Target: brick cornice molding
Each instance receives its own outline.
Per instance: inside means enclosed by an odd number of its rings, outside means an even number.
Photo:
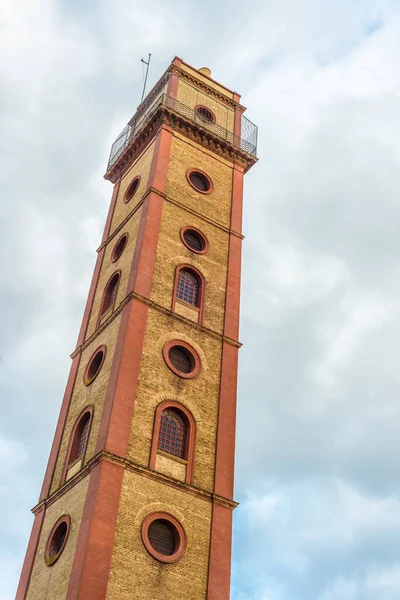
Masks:
[[[149,298],[135,292],[130,292],[122,301],[121,303],[104,323],[81,345],[74,350],[70,356],[73,359],[90,345],[109,325],[122,311],[127,304],[134,299],[170,317],[176,318],[179,321],[190,325],[194,328],[231,345],[239,349],[242,345],[242,343],[228,336],[211,329],[203,325],[197,324],[184,316],[177,313],[168,308],[161,305]]]
[[[182,482],[162,473],[154,471],[127,458],[124,458],[108,451],[102,450],[95,455],[85,466],[81,471],[72,477],[48,497],[36,505],[31,511],[36,515],[53,504],[63,496],[79,482],[90,474],[93,468],[102,461],[108,462],[130,471],[144,476],[148,478],[186,492],[197,497],[232,510],[238,506],[238,503],[230,499],[193,485]]]
[[[229,161],[242,166],[246,172],[259,160],[254,156],[248,153],[199,124],[192,121],[165,104],[160,104],[153,114],[149,115],[141,130],[132,136],[128,144],[114,163],[103,176],[114,184],[122,177],[130,167],[132,163],[162,128],[169,130],[179,131],[190,139],[203,146]]]
[[[229,234],[244,240],[245,236],[238,232],[218,222],[187,206],[170,196],[153,187],[149,187],[134,207],[121,223],[100,246],[97,250],[98,253],[113,240],[121,231],[140,207],[142,207],[145,200],[148,195],[153,192],[161,197],[166,201],[180,208],[190,214]]]
[[[247,109],[244,106],[220,92],[213,87],[208,85],[203,81],[198,78],[194,75],[176,66],[172,66],[170,72],[176,74],[180,78],[187,81],[192,85],[197,88],[199,88],[208,95],[214,96],[216,98],[221,102],[226,105],[227,105],[233,109],[239,108],[243,112]],[[216,82],[218,86],[222,87],[234,95],[236,94],[221,84]]]

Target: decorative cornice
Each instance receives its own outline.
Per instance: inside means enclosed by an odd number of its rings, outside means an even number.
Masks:
[[[155,471],[128,459],[114,454],[103,449],[91,459],[88,462],[81,471],[72,477],[48,497],[36,505],[32,510],[35,515],[53,504],[73,487],[87,476],[96,465],[103,461],[111,463],[135,473],[186,492],[192,495],[205,500],[225,507],[232,510],[238,506],[238,503],[228,498],[223,497],[216,494],[193,485],[182,482],[171,477]]]
[[[135,292],[130,292],[110,316],[83,344],[79,346],[72,352],[70,356],[72,359],[85,350],[109,325],[122,311],[123,309],[133,298],[167,316],[174,318],[179,321],[190,326],[195,329],[229,344],[239,349],[242,347],[242,343],[203,325],[196,323],[182,315],[175,312],[142,295]]]
[[[155,193],[171,204],[173,204],[183,210],[219,229],[242,240],[246,238],[242,234],[235,231],[214,220],[207,217],[201,213],[185,205],[164,193],[153,187],[149,187],[135,206],[120,224],[100,246],[96,251],[99,252],[112,241],[123,228],[131,218],[143,204],[145,199],[151,192]]]
[[[191,139],[229,161],[239,164],[247,171],[257,162],[257,158],[253,155],[246,152],[231,142],[220,137],[212,131],[191,120],[165,104],[161,103],[146,119],[142,128],[130,138],[129,143],[105,174],[105,178],[115,183],[119,180],[142,151],[144,146],[150,142],[162,126],[166,124],[179,131]]]
[[[215,88],[208,85],[206,83],[195,76],[180,68],[172,65],[171,72],[176,74],[179,78],[188,80],[191,84],[198,88],[201,88],[204,92],[217,98],[221,102],[229,106],[234,109],[237,107],[239,107],[243,113],[246,109],[246,108],[224,94],[215,89]],[[221,84],[217,83],[215,84],[224,87]]]

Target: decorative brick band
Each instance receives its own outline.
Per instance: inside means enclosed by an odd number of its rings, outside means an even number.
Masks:
[[[227,508],[233,510],[238,506],[237,502],[196,486],[176,480],[169,476],[146,467],[128,459],[103,450],[97,453],[85,466],[80,472],[73,476],[47,498],[36,505],[32,510],[35,515],[39,513],[45,508],[53,504],[80,481],[89,475],[96,465],[104,461],[118,465],[129,471],[142,475],[153,480],[188,493],[209,502],[212,502]]]
[[[72,359],[76,357],[94,341],[110,324],[122,311],[127,304],[134,299],[170,317],[175,318],[181,322],[187,324],[189,324],[194,328],[206,334],[219,339],[237,348],[241,348],[242,343],[207,327],[196,323],[177,313],[136,292],[130,292],[123,300],[106,321],[93,333],[91,337],[87,339],[85,343],[75,349],[70,356]]]

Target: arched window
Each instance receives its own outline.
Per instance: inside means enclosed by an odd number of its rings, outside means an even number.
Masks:
[[[191,412],[182,404],[171,400],[167,400],[158,405],[155,415],[154,426],[149,465],[150,469],[163,472],[188,483],[192,483],[193,476],[196,436],[196,422]],[[165,461],[170,464],[175,458],[181,459],[179,469],[181,470],[180,475],[177,475],[176,464],[172,472],[164,471],[169,468]],[[159,461],[159,459],[164,461],[162,465]],[[166,456],[170,454],[170,458]]]
[[[87,447],[90,431],[93,410],[90,406],[85,408],[76,421],[72,431],[61,480],[62,483],[80,471],[82,467]]]
[[[167,409],[162,412],[160,426],[158,444],[158,448],[164,452],[171,454],[180,458],[185,458],[185,445],[186,429],[185,424],[181,416],[176,411],[169,409]]]
[[[176,290],[176,298],[194,306],[198,307],[200,298],[199,293],[199,282],[198,278],[193,271],[185,268],[179,270],[177,283]]]
[[[104,292],[103,299],[100,312],[100,319],[104,315],[111,309],[113,308],[116,299],[120,277],[120,273],[116,272],[111,278],[108,283],[106,287]]]
[[[90,412],[86,412],[80,419],[75,429],[74,437],[72,443],[68,464],[70,464],[76,460],[83,457],[85,452],[89,433],[91,416]]]

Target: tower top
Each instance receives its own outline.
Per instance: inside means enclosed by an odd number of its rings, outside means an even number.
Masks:
[[[164,73],[138,107],[134,115],[112,145],[105,178],[115,183],[148,142],[150,136],[154,136],[162,122],[185,136],[190,137],[227,159],[241,164],[246,172],[256,162],[257,142],[257,127],[243,115],[245,107],[240,104],[240,95],[211,78],[211,70],[206,67],[196,69],[176,56]]]
[[[199,72],[206,76],[211,78],[211,71],[210,69],[206,67],[203,67],[199,69]]]

